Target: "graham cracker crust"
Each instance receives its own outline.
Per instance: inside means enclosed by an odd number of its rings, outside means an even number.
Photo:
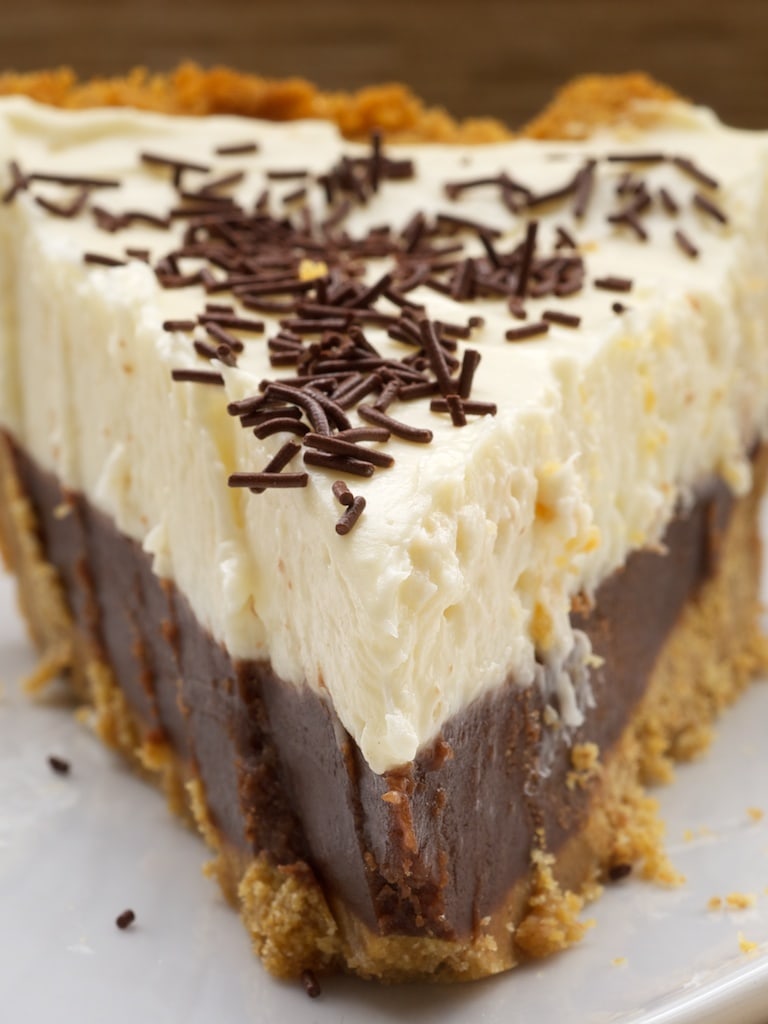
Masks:
[[[674,762],[691,758],[708,744],[715,718],[768,662],[768,646],[758,630],[759,542],[757,517],[760,493],[768,471],[768,447],[764,446],[755,461],[755,488],[736,503],[711,575],[688,603],[658,657],[646,694],[618,744],[608,751],[574,748],[572,784],[590,790],[590,809],[583,830],[569,838],[555,858],[546,848],[545,837],[531,852],[531,871],[465,941],[374,933],[344,907],[328,901],[308,864],[275,865],[263,854],[250,859],[228,845],[212,822],[202,782],[166,743],[145,734],[118,687],[110,669],[72,621],[57,574],[42,552],[35,516],[16,475],[8,441],[0,440],[0,544],[7,565],[17,576],[20,607],[42,658],[30,688],[36,693],[53,677],[65,671],[90,723],[102,739],[163,788],[173,811],[194,821],[215,857],[206,871],[216,877],[225,895],[238,906],[257,953],[271,974],[293,978],[308,969],[323,972],[340,969],[388,982],[407,980],[451,981],[476,979],[508,969],[523,960],[548,955],[578,941],[590,925],[579,917],[586,902],[599,894],[601,881],[614,867],[634,864],[642,876],[670,885],[681,881],[662,850],[663,824],[645,782],[670,779]]]

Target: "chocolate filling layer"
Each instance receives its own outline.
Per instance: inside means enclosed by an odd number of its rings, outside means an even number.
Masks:
[[[214,823],[226,841],[242,851],[267,852],[277,863],[309,862],[329,894],[375,931],[459,938],[469,935],[528,871],[537,829],[544,832],[548,849],[555,851],[585,822],[590,790],[565,785],[571,766],[571,746],[543,723],[543,699],[540,687],[521,688],[512,679],[447,722],[439,738],[422,750],[414,762],[380,776],[373,774],[327,701],[309,689],[283,683],[265,662],[235,661],[204,631],[176,586],[153,575],[148,556],[81,495],[63,491],[54,477],[40,469],[18,446],[13,446],[17,473],[37,515],[40,537],[49,560],[57,568],[79,628],[112,669],[146,735],[167,738],[182,759],[200,772]],[[716,484],[670,526],[664,541],[668,553],[640,552],[600,588],[594,610],[573,617],[603,661],[588,679],[594,701],[572,743],[595,742],[604,753],[617,741],[647,684],[656,659],[685,602],[709,574],[734,502],[724,485]]]

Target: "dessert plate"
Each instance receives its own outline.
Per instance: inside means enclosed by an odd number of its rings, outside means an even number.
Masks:
[[[364,1021],[368,1024],[417,1017],[421,1024],[448,1024],[471,1018],[494,1024],[516,1019],[601,1024],[762,1024],[768,1015],[768,680],[760,681],[722,719],[715,742],[701,761],[679,768],[676,785],[659,791],[672,859],[688,881],[678,889],[665,889],[630,878],[616,884],[585,914],[596,922],[579,948],[505,976],[468,986],[383,988],[348,979],[325,980],[321,998],[311,1002],[301,987],[271,980],[251,953],[245,931],[214,885],[200,877],[205,854],[201,841],[166,812],[164,801],[86,731],[54,695],[38,706],[22,695],[17,681],[34,665],[8,577],[0,576],[0,959],[0,1002],[5,1020],[67,1024],[130,1024],[143,1019],[170,1024]],[[47,761],[54,754],[72,765],[68,775],[54,774]],[[137,915],[127,930],[117,929],[114,919],[128,907]],[[747,896],[745,909],[727,909],[727,895]],[[712,897],[722,898],[726,909],[709,909]]]

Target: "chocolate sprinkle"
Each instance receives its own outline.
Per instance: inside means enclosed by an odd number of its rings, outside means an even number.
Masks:
[[[171,371],[172,380],[179,382],[189,382],[224,386],[224,381],[223,376],[219,373],[212,371],[189,369],[175,369]]]
[[[633,175],[631,171],[624,172],[616,185],[615,191],[617,195],[622,196],[632,193],[636,190],[638,183],[637,179]]]
[[[315,999],[321,995],[322,991],[316,976],[312,970],[308,969],[301,972],[301,980],[308,997]]]
[[[543,320],[521,326],[521,327],[509,329],[505,333],[506,340],[511,341],[520,341],[545,335],[549,330],[549,324]]]
[[[307,189],[304,185],[298,188],[293,190],[282,197],[282,201],[285,206],[305,199],[307,195]]]
[[[19,192],[28,189],[29,178],[23,174],[17,162],[12,160],[9,165],[12,180],[11,184],[3,194],[0,200],[3,204],[11,203]]]
[[[618,863],[611,866],[608,871],[608,876],[611,881],[618,881],[628,876],[632,871],[632,865],[628,863]]]
[[[606,277],[594,279],[593,283],[595,287],[604,290],[622,292],[627,292],[631,290],[633,283],[631,279],[614,276],[606,276]]]
[[[573,212],[574,217],[579,220],[583,219],[589,205],[594,185],[596,161],[590,158],[578,174]]]
[[[309,427],[304,423],[288,415],[279,415],[265,420],[255,427],[253,431],[254,435],[260,439],[264,439],[277,433],[291,433],[297,436],[303,436],[309,432]],[[242,426],[248,426],[252,424],[245,422],[247,416],[243,421]]]
[[[280,398],[300,406],[305,410],[314,430],[319,433],[329,434],[331,432],[327,416],[316,394],[311,395],[297,387],[278,382],[271,382],[266,385],[269,396]]]
[[[202,325],[216,325],[221,328],[225,328],[241,330],[256,333],[263,333],[265,325],[263,321],[255,320],[248,318],[240,317],[227,312],[209,311],[199,315],[198,322]]]
[[[250,413],[241,414],[240,419],[240,426],[245,427],[258,426],[267,422],[272,422],[275,418],[290,419],[296,421],[302,420],[303,414],[301,408],[290,406],[282,406],[276,407],[270,403],[265,407],[260,408]]]
[[[711,200],[700,192],[696,192],[693,197],[693,204],[701,211],[720,223],[724,225],[728,223],[728,219],[721,209]]]
[[[615,163],[659,163],[665,161],[666,157],[663,153],[657,152],[630,152],[628,153],[621,153],[609,154],[606,158],[608,162]]]
[[[280,473],[298,453],[301,449],[301,445],[291,441],[287,441],[276,453],[264,468],[262,473],[271,474]],[[250,488],[253,493],[260,493],[265,489],[260,486],[255,486]]]
[[[193,346],[198,355],[204,358],[210,359],[220,358],[219,353],[219,348],[199,339],[195,339],[193,342]],[[230,354],[230,364],[233,364],[233,362]],[[221,346],[226,352],[230,351]]]
[[[525,195],[530,195],[530,190],[515,182],[504,173],[495,176],[483,177],[462,181],[445,183],[444,188],[445,194],[451,199],[457,199],[462,192],[466,190],[484,186],[498,186],[504,191],[521,193]]]
[[[579,327],[581,320],[580,316],[556,310],[545,310],[542,314],[542,320],[551,323],[573,328]]]
[[[523,245],[522,255],[517,286],[515,290],[515,295],[521,298],[525,296],[527,292],[528,281],[535,251],[538,228],[538,220],[533,220],[527,225],[525,239]]]
[[[258,152],[259,148],[258,144],[254,142],[245,142],[226,145],[222,145],[215,148],[215,154],[223,156],[234,155],[243,155],[252,154]]]
[[[175,158],[148,152],[142,152],[139,154],[142,162],[151,165],[171,168],[176,171],[184,171],[188,170],[204,173],[211,171],[209,166],[192,162],[182,159]]]
[[[465,426],[467,422],[464,406],[460,397],[455,394],[448,394],[444,400],[448,411],[451,417],[452,424],[457,427]]]
[[[378,129],[374,129],[371,134],[371,154],[369,162],[369,182],[372,193],[378,192],[382,174],[383,167],[382,148],[382,132]]]
[[[384,413],[368,405],[360,405],[357,409],[358,415],[368,422],[384,427],[394,435],[404,440],[419,443],[430,443],[434,437],[432,431],[426,428],[418,428],[395,419]]]
[[[103,266],[108,267],[117,267],[126,265],[126,261],[103,254],[89,252],[85,252],[83,258],[86,264]]]
[[[218,323],[214,322],[210,322],[203,325],[206,332],[222,345],[234,352],[242,351],[244,347],[243,342],[224,328]]]
[[[660,198],[665,209],[670,215],[676,215],[679,211],[679,205],[677,202],[667,189],[662,187],[659,191]]]
[[[446,394],[455,390],[447,364],[445,353],[440,343],[434,323],[425,318],[421,323],[421,337],[424,348],[442,393]]]
[[[678,229],[674,233],[674,240],[683,252],[692,259],[698,257],[699,253],[698,249],[684,232]]]
[[[682,171],[692,178],[708,188],[715,189],[719,187],[718,181],[705,172],[695,164],[693,160],[685,157],[678,156],[673,158],[673,163]]]
[[[337,534],[341,536],[348,534],[358,521],[366,505],[365,497],[360,496],[355,496],[351,504],[340,517],[337,522],[335,528]]]
[[[446,398],[436,398],[431,401],[430,406],[431,411],[438,412],[450,412],[452,399],[460,402],[462,411],[471,415],[496,415],[497,411],[497,407],[496,403],[473,400],[468,400],[462,399],[458,396],[449,396]]]
[[[548,192],[528,196],[526,204],[530,209],[551,203],[557,200],[566,198],[576,192],[580,181],[581,169],[579,169],[564,185]]]
[[[126,909],[118,915],[115,921],[116,926],[121,930],[125,930],[131,926],[135,922],[136,918],[135,912],[131,909]]]
[[[121,182],[116,179],[97,178],[74,175],[34,172],[26,176],[28,181],[46,182],[89,189],[112,188],[120,187]]]
[[[391,435],[389,431],[381,427],[370,426],[368,427],[360,427],[339,431],[336,436],[343,439],[353,441],[376,441],[385,442],[389,440]]]
[[[481,360],[481,354],[476,350],[467,348],[464,352],[458,385],[458,395],[463,399],[468,399],[470,394],[475,373]]]
[[[136,210],[128,210],[120,216],[127,226],[136,222],[163,229],[167,229],[170,224],[170,218],[156,215],[148,211]]]
[[[501,237],[503,232],[491,226],[483,224],[475,220],[451,214],[443,213],[437,213],[437,224],[438,228],[445,228],[459,230],[463,229],[470,230],[493,240]]]
[[[230,201],[228,197],[218,196],[213,194],[218,190],[238,184],[245,179],[245,173],[242,171],[235,171],[209,181],[203,184],[196,193],[192,193],[191,196],[196,199],[219,199],[225,202]],[[189,193],[182,193],[183,198]]]
[[[268,180],[277,181],[281,181],[303,179],[309,175],[306,169],[275,169],[266,171],[266,176]]]
[[[189,320],[180,319],[176,320],[167,320],[162,323],[163,330],[171,332],[177,331],[182,332],[186,332],[194,330],[196,323],[194,320]]]
[[[348,507],[352,505],[354,498],[352,493],[345,482],[341,480],[336,480],[332,486],[332,491],[335,497],[343,506]]]
[[[229,486],[235,488],[243,487],[248,488],[255,492],[270,488],[300,488],[308,485],[308,473],[294,473],[266,472],[248,473],[243,472],[230,474],[228,481]]]
[[[49,766],[54,773],[61,775],[69,775],[71,768],[70,762],[62,758],[55,755],[50,755],[47,759]]]
[[[305,464],[320,468],[343,472],[362,477],[370,477],[374,472],[374,467],[371,463],[345,456],[341,456],[329,453],[310,450],[304,452],[303,459]]]
[[[366,449],[351,441],[342,439],[335,435],[308,433],[304,438],[304,445],[327,453],[351,457],[378,467],[387,468],[394,464],[394,457],[385,452]]]
[[[648,233],[640,222],[635,211],[628,210],[609,215],[607,220],[611,223],[630,228],[635,234],[640,241],[645,241],[649,238]]]
[[[102,230],[113,233],[129,226],[129,222],[124,216],[115,214],[107,210],[100,206],[92,205],[91,211],[98,227]]]
[[[556,231],[557,239],[555,248],[559,249],[564,247],[573,249],[577,249],[577,244],[572,235],[563,226],[557,226]]]
[[[84,208],[90,194],[88,189],[83,188],[75,198],[70,203],[66,204],[56,203],[39,196],[34,197],[36,203],[41,207],[53,215],[68,219],[76,217]]]

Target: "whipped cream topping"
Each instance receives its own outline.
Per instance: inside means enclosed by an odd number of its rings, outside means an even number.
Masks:
[[[741,494],[751,485],[747,451],[768,430],[768,134],[727,130],[710,113],[682,104],[663,104],[651,129],[625,125],[580,143],[519,141],[481,146],[398,146],[385,152],[415,162],[414,179],[386,182],[365,206],[353,206],[344,227],[354,237],[381,223],[400,231],[416,211],[464,216],[498,228],[497,248],[506,252],[525,238],[526,219],[503,206],[493,187],[468,188],[451,202],[444,183],[507,174],[540,193],[558,189],[590,157],[598,160],[590,203],[583,218],[574,218],[570,202],[537,208],[541,251],[553,253],[560,227],[575,236],[586,265],[585,285],[576,295],[525,299],[527,321],[515,320],[502,297],[462,303],[422,286],[407,294],[435,319],[464,323],[470,314],[484,319],[466,344],[482,353],[471,398],[497,405],[497,415],[474,416],[460,429],[426,402],[394,403],[389,413],[435,434],[430,446],[393,438],[386,446],[396,463],[364,480],[306,465],[308,487],[255,494],[226,486],[230,473],[260,471],[286,439],[283,434],[259,440],[226,412],[227,403],[258,393],[261,380],[294,375],[271,368],[265,339],[278,331],[278,317],[265,316],[265,335],[247,337],[235,368],[199,359],[186,332],[163,330],[165,320],[194,318],[212,298],[199,286],[163,290],[150,265],[134,258],[118,268],[84,264],[85,251],[125,258],[126,246],[161,257],[185,228],[179,221],[166,230],[142,222],[110,235],[85,211],[70,219],[54,215],[34,200],[71,201],[73,189],[41,180],[0,208],[0,423],[67,486],[83,492],[153,556],[155,571],[176,581],[203,625],[237,657],[270,659],[278,676],[325,692],[375,772],[409,761],[447,719],[490,688],[506,682],[544,686],[553,708],[549,720],[577,726],[590,691],[573,685],[575,658],[585,665],[592,653],[568,620],[573,596],[588,595],[637,548],[657,545],[675,508],[715,473]],[[121,110],[59,112],[15,98],[0,102],[0,150],[28,171],[118,178],[120,186],[89,197],[115,212],[138,209],[162,216],[178,202],[168,173],[140,162],[146,149],[211,167],[211,176],[244,169],[245,177],[229,193],[249,209],[268,184],[276,210],[298,182],[269,180],[268,172],[297,166],[321,175],[343,155],[369,152],[344,140],[325,122],[273,124],[230,118],[173,118]],[[607,221],[627,167],[640,172],[655,200],[642,222],[650,237],[641,242],[632,226]],[[672,161],[634,165],[606,160],[606,156],[653,151],[683,155],[720,182],[710,192]],[[330,487],[340,475],[367,506],[350,536],[338,537],[333,528],[342,510]],[[505,332],[538,320],[547,309],[579,317],[578,328],[550,322],[547,335],[510,343]],[[224,388],[171,381],[172,368],[217,369]],[[404,348],[379,326],[365,324],[365,334],[384,357],[402,358]],[[254,155],[216,155],[215,148],[253,139],[260,145]],[[629,278],[632,290],[618,294],[594,286],[596,278]],[[692,199],[705,192],[727,216],[725,225]],[[309,203],[321,212],[323,191],[308,178]],[[467,255],[484,255],[472,232],[462,237]],[[366,271],[373,282],[390,264],[373,259]],[[699,255],[686,254],[674,231],[693,241]],[[676,199],[675,214],[658,199],[662,188]]]

